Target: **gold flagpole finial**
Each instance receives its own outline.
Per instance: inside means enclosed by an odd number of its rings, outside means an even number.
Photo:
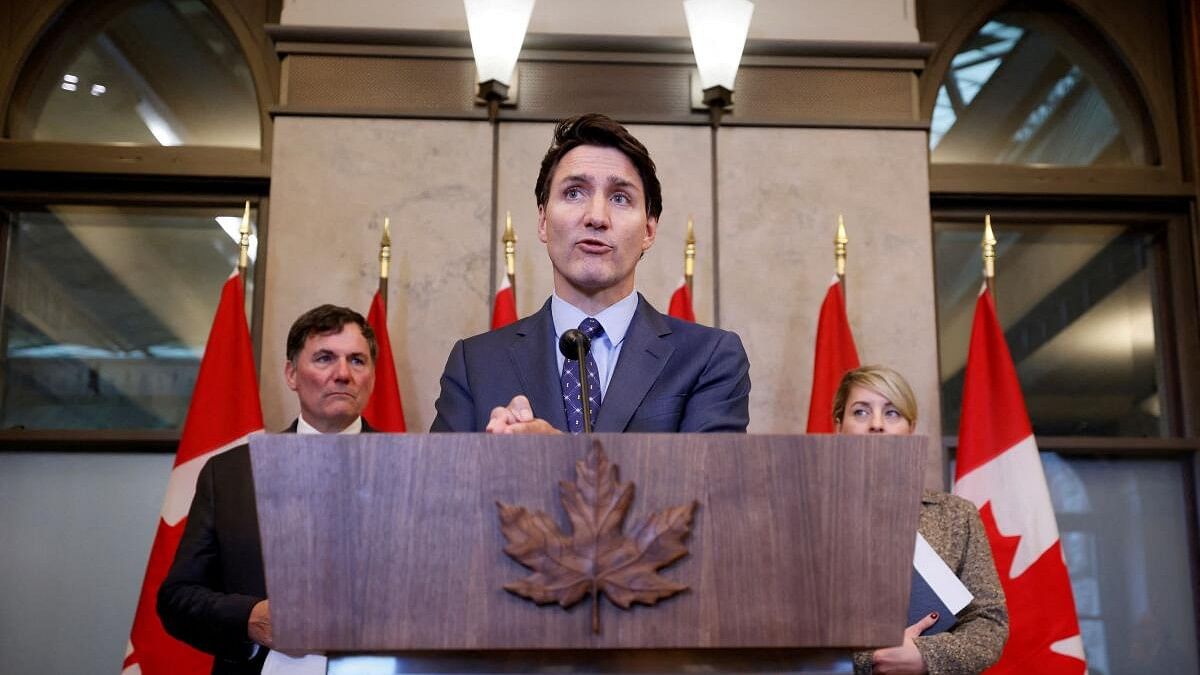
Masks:
[[[244,278],[249,262],[250,232],[250,203],[248,199],[244,206],[244,211],[239,231],[239,259],[238,266],[239,272]]]
[[[692,280],[694,275],[694,270],[696,250],[696,241],[694,231],[694,225],[693,216],[689,214],[687,226],[687,235],[685,243],[685,250],[684,271],[685,277],[690,289]]]
[[[835,253],[836,273],[840,280],[845,278],[846,266],[848,237],[845,229],[843,215],[839,213],[838,218],[838,226],[834,241],[835,247]]]
[[[378,284],[378,292],[381,298],[385,314],[388,302],[388,282],[391,254],[390,225],[390,218],[385,216],[380,244],[380,249],[379,258],[380,268]]]
[[[384,216],[383,223],[383,237],[379,239],[379,279],[388,279],[388,268],[391,267],[391,220],[389,216]]]
[[[391,253],[390,228],[390,217],[385,217],[382,236],[381,238],[379,259],[380,265],[380,272],[379,276],[381,280],[385,280],[389,277],[389,272]]]
[[[515,257],[516,253],[515,249],[517,240],[512,224],[511,211],[506,211],[506,225],[503,240],[505,247],[505,257],[506,273],[509,279],[510,285],[515,285]]]
[[[994,235],[991,224],[990,214],[985,214],[985,229],[982,242],[982,252],[985,280],[987,280],[990,286],[995,274],[995,267],[996,247],[997,241]]]

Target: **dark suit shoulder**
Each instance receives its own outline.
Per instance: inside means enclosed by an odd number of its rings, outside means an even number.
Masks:
[[[530,339],[539,340],[543,337],[553,336],[552,320],[547,304],[543,309],[514,323],[460,340],[455,349],[461,348],[461,353],[467,364],[470,371],[474,372],[480,362],[490,362],[498,355],[507,353],[514,345],[527,344]]]
[[[503,347],[512,342],[512,340],[526,333],[532,324],[532,317],[526,317],[506,326],[469,337],[462,340],[465,348],[469,350],[483,349],[488,350]]]
[[[643,297],[639,294],[639,303],[638,314],[650,325],[651,329],[663,334],[671,334],[673,338],[691,342],[699,342],[718,341],[728,334],[740,340],[735,332],[677,318],[660,312]]]
[[[249,471],[250,465],[249,444],[241,444],[227,451],[218,454],[209,459],[202,470],[219,475],[223,475],[233,472]]]
[[[696,323],[663,314],[663,319],[666,325],[672,332],[691,339],[710,340],[718,340],[726,335],[737,335],[732,331]]]

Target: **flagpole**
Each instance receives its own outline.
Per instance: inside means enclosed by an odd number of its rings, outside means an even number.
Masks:
[[[693,296],[693,283],[696,246],[694,231],[693,216],[689,214],[687,226],[687,236],[685,245],[684,260],[684,269],[685,281],[688,291],[689,296]]]
[[[995,301],[995,291],[994,286],[996,247],[997,241],[992,230],[991,223],[990,214],[985,214],[985,228],[981,246],[982,250],[984,281],[989,292]]]
[[[512,289],[514,299],[516,297],[515,260],[517,239],[512,224],[511,211],[506,211],[506,225],[504,234],[502,239],[504,244],[506,272],[509,284]]]
[[[243,297],[245,290],[247,273],[249,262],[250,230],[250,202],[246,199],[244,207],[244,211],[239,231],[239,259],[237,268],[243,287]]]
[[[378,285],[378,290],[381,297],[384,309],[386,310],[388,298],[388,281],[391,253],[390,230],[390,217],[385,217],[381,240],[379,257],[380,269]]]
[[[836,272],[839,284],[842,288],[843,298],[845,303],[845,279],[848,237],[844,225],[843,214],[838,214],[838,226],[834,241],[834,245]]]

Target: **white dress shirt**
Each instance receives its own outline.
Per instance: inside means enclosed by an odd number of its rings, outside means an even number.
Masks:
[[[558,373],[561,373],[566,359],[558,348],[558,341],[564,332],[570,329],[577,329],[581,322],[590,316],[598,321],[604,329],[604,334],[597,339],[592,340],[590,352],[596,362],[601,390],[601,402],[605,395],[617,362],[622,345],[638,304],[637,292],[631,292],[629,295],[593,316],[589,315],[561,298],[556,294],[552,295],[551,310],[555,333],[554,350],[557,356]]]

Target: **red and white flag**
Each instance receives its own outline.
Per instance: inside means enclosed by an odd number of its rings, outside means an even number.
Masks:
[[[857,368],[860,364],[852,332],[847,317],[842,285],[835,274],[820,308],[814,352],[813,378],[807,427],[807,433],[833,433],[835,429],[832,414],[834,396],[843,376],[850,370]]]
[[[669,316],[693,322],[695,322],[691,292],[687,284],[685,277],[673,293],[670,299],[668,311]]]
[[[377,346],[375,385],[371,396],[361,415],[370,423],[371,427],[379,431],[397,433],[404,433],[406,429],[402,404],[387,325],[387,315],[382,295],[378,290],[372,300],[367,320],[375,334]]]
[[[503,281],[494,298],[491,327],[493,330],[515,322],[518,317],[514,290],[506,274]]]
[[[200,366],[151,551],[122,669],[123,674],[160,675],[208,674],[212,667],[212,657],[168,636],[156,612],[157,593],[172,563],[185,526],[199,471],[210,457],[247,442],[249,434],[262,430],[263,422],[251,342],[245,313],[243,283],[235,272],[224,285]]]
[[[1010,615],[1010,635],[998,662],[988,673],[1086,673],[1086,663],[1073,596],[1047,483],[1013,362],[997,317],[991,292],[982,289],[976,307],[965,374],[954,492],[978,505],[991,546]]]

